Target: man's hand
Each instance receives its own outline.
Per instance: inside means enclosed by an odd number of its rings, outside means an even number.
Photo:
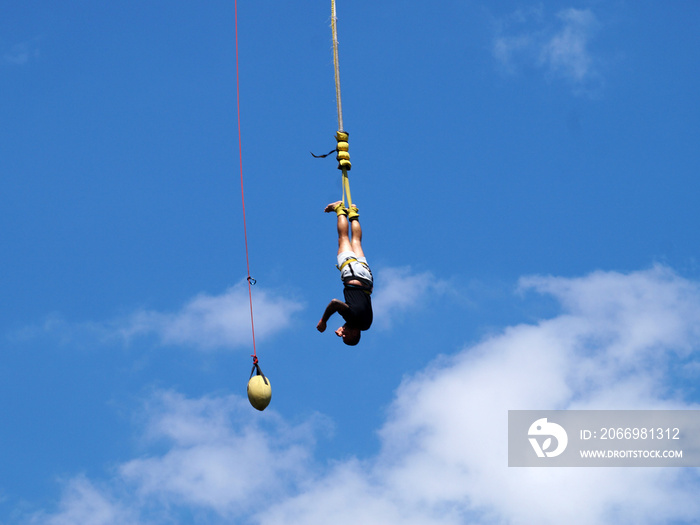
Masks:
[[[318,332],[324,332],[327,326],[327,322],[334,313],[339,312],[343,315],[343,312],[349,312],[350,310],[347,304],[337,299],[333,299],[327,306],[321,319],[317,325]]]

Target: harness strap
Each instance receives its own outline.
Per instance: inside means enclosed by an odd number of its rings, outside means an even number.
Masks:
[[[346,266],[352,262],[360,262],[355,258],[348,258],[343,262],[341,266],[338,266],[336,265],[337,268],[342,271],[344,268]]]
[[[353,262],[356,262],[362,265],[368,269],[369,269],[369,265],[367,263],[360,261],[355,258],[349,258],[343,262],[340,266],[336,265],[336,269],[337,268],[342,271],[346,266]],[[354,271],[353,273],[354,276]],[[352,271],[352,267],[351,270]]]

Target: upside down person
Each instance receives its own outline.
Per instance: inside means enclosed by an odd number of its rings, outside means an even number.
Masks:
[[[321,319],[317,325],[318,332],[324,332],[330,317],[337,312],[346,322],[335,331],[345,344],[353,346],[359,342],[362,331],[368,330],[372,324],[373,318],[371,295],[373,288],[373,278],[362,248],[362,234],[357,207],[353,203],[347,209],[342,201],[329,204],[325,209],[326,213],[335,212],[337,216],[338,246],[337,264],[344,287],[344,302],[334,298],[326,308]]]

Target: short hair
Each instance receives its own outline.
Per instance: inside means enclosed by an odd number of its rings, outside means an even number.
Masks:
[[[346,345],[353,346],[357,345],[359,343],[361,336],[361,332],[359,328],[352,327],[348,327],[346,325],[343,338],[342,337],[343,341]]]

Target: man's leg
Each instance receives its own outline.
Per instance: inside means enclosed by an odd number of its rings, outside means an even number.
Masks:
[[[351,246],[352,251],[359,257],[364,257],[364,253],[362,247],[362,231],[358,217],[350,221],[352,235]]]
[[[347,216],[340,213],[337,218],[338,246],[338,254],[349,251],[353,251],[353,245],[349,237],[349,228]],[[354,236],[353,239],[354,242]]]
[[[343,209],[338,209],[343,205],[342,201],[329,204],[324,210],[326,213],[337,212],[338,251],[338,254],[349,251],[353,251],[352,244],[349,237],[349,226],[347,216]]]

